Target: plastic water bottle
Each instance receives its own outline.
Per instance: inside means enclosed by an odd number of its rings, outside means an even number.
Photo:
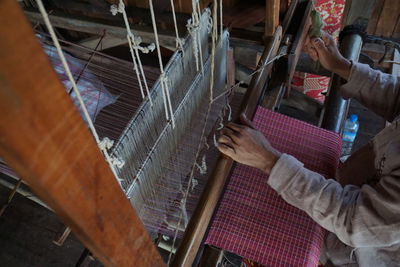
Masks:
[[[344,131],[343,130],[342,141],[343,145],[342,148],[342,156],[349,155],[351,154],[353,144],[356,138],[357,132],[359,128],[358,116],[356,114],[352,114],[345,122]]]

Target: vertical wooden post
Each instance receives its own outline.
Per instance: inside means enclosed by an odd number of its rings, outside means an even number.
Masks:
[[[266,6],[265,27],[265,32],[264,37],[269,37],[273,36],[274,32],[275,32],[276,28],[279,24],[280,4],[280,0],[266,0]]]
[[[31,187],[42,200],[46,202],[92,252],[107,266],[138,266],[139,261],[141,266],[160,266],[164,265],[141,222],[116,181],[86,126],[56,75],[36,38],[17,1],[13,0],[2,0],[0,4],[0,108],[1,115],[0,126],[0,155]]]

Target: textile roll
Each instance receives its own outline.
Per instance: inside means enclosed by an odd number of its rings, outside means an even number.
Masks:
[[[317,266],[323,241],[325,230],[316,223],[304,212],[288,204],[271,188],[267,184],[268,177],[259,170],[237,163],[213,220],[205,243],[218,247],[267,266]],[[305,167],[328,177],[334,177],[338,164],[341,148],[341,141],[340,136],[334,133],[259,107],[253,120],[255,125],[269,140],[274,147],[280,151],[294,156],[305,164]]]

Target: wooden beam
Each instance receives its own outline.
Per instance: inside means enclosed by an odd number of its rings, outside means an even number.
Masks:
[[[369,19],[367,30],[367,32],[368,34],[375,35],[376,30],[378,22],[384,7],[385,1],[386,0],[375,0],[372,11],[371,16]],[[360,0],[362,6],[364,6],[364,0]],[[351,14],[351,11],[349,11],[349,14]],[[360,10],[363,11],[363,9]]]
[[[342,28],[348,25],[354,25],[360,26],[365,31],[368,25],[368,21],[373,18],[372,14],[376,5],[379,0],[346,0],[344,12],[342,22]]]
[[[279,24],[280,4],[280,0],[266,0],[266,6],[265,27],[265,34],[263,34],[267,37],[273,36],[274,32],[275,32],[276,28]]]
[[[164,265],[141,222],[113,176],[95,142],[49,62],[22,11],[16,0],[2,0],[0,4],[0,109],[2,116],[0,123],[0,155],[17,173],[21,177],[27,181],[35,193],[54,210],[59,217],[67,224],[83,243],[107,266],[135,266],[139,262],[144,266],[160,266]]]
[[[285,35],[288,28],[292,20],[294,14],[298,5],[298,0],[291,0],[290,5],[286,12],[281,24],[283,29],[283,36]]]
[[[391,37],[395,29],[398,19],[400,15],[400,6],[398,0],[385,0],[384,5],[377,24],[376,26],[375,33],[378,36]]]
[[[51,22],[53,26],[69,30],[88,33],[100,36],[102,36],[105,32],[107,36],[115,37],[120,38],[126,38],[127,33],[125,27],[102,23],[93,21],[83,17],[73,17],[65,15],[58,15],[53,13],[49,17]],[[144,43],[151,43],[155,41],[153,31],[149,28],[145,28],[137,26],[134,26],[132,31],[137,35],[141,37]],[[174,35],[172,34],[159,33],[159,40],[161,46],[170,47],[175,47],[176,43]],[[29,20],[33,23],[43,23],[42,15],[38,12],[29,10],[24,10],[25,14]]]
[[[304,13],[302,13],[303,17],[300,24],[288,56],[288,66],[287,83],[286,87],[287,89],[286,93],[286,97],[288,97],[290,92],[291,86],[291,82],[293,78],[297,63],[301,54],[302,49],[308,33],[311,23],[310,15],[313,8],[313,1],[309,1],[311,0],[299,4],[297,8],[302,8],[302,5],[305,5]]]
[[[127,44],[127,38],[114,37],[110,36],[104,36],[104,38],[95,36],[93,36],[80,41],[77,43],[80,45],[93,50],[97,47],[96,51],[100,51],[122,45]],[[99,43],[101,39],[101,43],[99,45]]]

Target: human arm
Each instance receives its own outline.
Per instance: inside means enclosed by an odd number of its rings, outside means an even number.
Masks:
[[[333,179],[326,179],[321,175],[304,168],[302,163],[284,153],[274,166],[268,180],[268,184],[288,203],[304,211],[319,224],[329,231],[335,233],[342,242],[353,247],[374,247],[389,246],[396,243],[400,240],[400,204],[400,169],[395,170],[389,175],[382,177],[376,189],[366,184],[361,187],[350,185],[343,187]]]
[[[324,68],[339,75],[341,77],[347,80],[350,76],[352,64],[351,61],[342,56],[340,52],[334,39],[330,35],[323,31],[321,38],[310,38],[308,35],[303,49],[314,61],[319,61]]]
[[[221,130],[219,139],[218,140],[218,149],[224,154],[230,157],[237,162],[257,168],[263,171],[268,175],[279,158],[281,153],[272,147],[272,146],[262,133],[255,129],[251,121],[243,114],[239,117],[242,124],[229,123]]]
[[[305,52],[314,60],[318,60],[325,68],[337,74],[348,81],[347,83],[342,86],[340,90],[342,95],[345,99],[352,98],[356,99],[376,113],[391,121],[400,114],[400,81],[398,76],[383,73],[377,70],[372,69],[367,65],[349,61],[342,56],[339,51],[335,42],[331,36],[324,32],[321,38],[308,38],[304,47]]]
[[[400,225],[400,193],[399,166],[394,166],[393,170],[390,175],[385,175],[376,189],[369,186],[358,187],[354,186],[343,187],[334,180],[328,180],[316,173],[308,170],[297,159],[285,154],[278,154],[266,140],[264,136],[254,129],[247,129],[244,125],[241,131],[245,131],[248,133],[235,136],[229,131],[223,133],[233,141],[225,143],[225,137],[220,141],[230,149],[229,155],[235,160],[248,165],[259,168],[270,175],[267,181],[269,185],[281,195],[284,200],[308,213],[315,221],[328,230],[335,233],[343,242],[353,247],[372,246],[387,246],[400,239],[400,235],[397,230]],[[255,150],[258,157],[248,156],[250,150]],[[219,149],[224,153],[226,149]],[[268,165],[273,167],[268,169]]]
[[[398,76],[388,74],[372,69],[367,64],[354,63],[352,67],[350,76],[348,82],[341,87],[341,94],[345,99],[352,98],[356,99],[379,115],[392,122],[396,117],[400,115],[400,80]]]

